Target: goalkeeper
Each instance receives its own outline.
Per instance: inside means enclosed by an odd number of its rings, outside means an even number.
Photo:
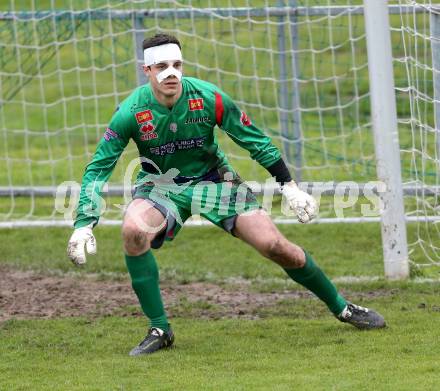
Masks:
[[[167,318],[160,293],[158,268],[152,249],[159,249],[164,241],[173,239],[187,218],[196,213],[201,215],[219,227],[252,246],[264,256],[281,266],[290,278],[308,289],[324,302],[337,319],[361,329],[371,329],[385,327],[385,320],[378,313],[346,301],[308,253],[282,235],[228,162],[217,142],[214,130],[216,125],[271,174],[281,186],[284,201],[303,224],[309,222],[317,213],[317,205],[312,196],[300,190],[292,179],[279,151],[267,136],[254,125],[249,117],[236,106],[229,96],[212,84],[195,78],[183,77],[181,46],[177,38],[160,33],[143,41],[144,70],[150,82],[137,88],[116,110],[91,162],[85,170],[73,233],[68,244],[68,256],[77,266],[86,263],[84,246],[90,254],[97,251],[92,229],[98,222],[100,192],[130,139],[136,143],[142,164],[132,202],[127,206],[122,226],[122,235],[126,263],[132,282],[132,286],[150,323],[147,335],[141,343],[130,351],[130,355],[148,354],[173,345],[174,335]]]

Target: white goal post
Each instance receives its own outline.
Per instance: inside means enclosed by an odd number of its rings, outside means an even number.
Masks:
[[[375,154],[378,179],[385,184],[386,190],[381,195],[384,207],[381,217],[382,244],[384,257],[385,277],[400,279],[409,277],[409,266],[404,206],[402,186],[400,154],[396,104],[394,89],[394,78],[392,58],[391,38],[387,3],[375,0],[364,0],[365,25],[366,29],[371,97],[371,111],[375,144]]]

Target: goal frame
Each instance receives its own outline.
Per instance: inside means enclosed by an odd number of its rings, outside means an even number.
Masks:
[[[408,246],[406,235],[406,221],[411,220],[405,216],[403,196],[406,192],[413,193],[418,191],[416,187],[402,186],[394,83],[389,18],[389,14],[426,12],[426,8],[411,6],[391,5],[375,0],[364,0],[364,5],[348,6],[325,6],[303,7],[297,6],[297,0],[278,0],[276,7],[253,8],[155,9],[144,11],[88,10],[88,17],[93,19],[116,18],[132,20],[135,49],[137,82],[141,84],[147,81],[142,70],[143,56],[142,43],[145,31],[144,20],[169,18],[171,14],[175,19],[187,19],[211,17],[212,15],[242,17],[276,17],[279,21],[288,20],[292,21],[301,16],[337,15],[343,12],[349,12],[353,15],[364,15],[367,41],[374,143],[378,179],[386,185],[386,191],[379,194],[383,202],[384,208],[379,219],[358,218],[350,219],[320,219],[321,223],[334,222],[344,222],[381,221],[382,243],[386,277],[392,279],[403,279],[409,276]],[[302,177],[301,166],[301,117],[299,94],[300,87],[297,81],[298,67],[295,55],[292,60],[288,59],[284,50],[286,39],[290,39],[294,48],[298,38],[298,31],[292,23],[287,36],[283,25],[278,29],[279,69],[281,79],[287,79],[288,67],[293,75],[294,95],[291,100],[293,107],[288,107],[287,89],[281,88],[279,92],[281,133],[285,138],[292,137],[295,148],[295,157],[291,157],[287,147],[284,158],[295,167],[294,176],[297,182],[301,182]],[[437,156],[440,156],[440,9],[431,14],[432,57],[434,72],[435,128],[437,136],[436,140]],[[0,188],[0,196],[12,197],[19,196],[45,196],[56,193],[56,189],[49,187],[15,187]],[[39,221],[37,222],[10,222],[0,223],[0,227],[11,227],[51,225],[57,226],[70,224],[53,221]],[[36,16],[36,12],[0,12],[0,20],[31,19]],[[77,17],[80,13],[69,11],[39,11],[38,16],[45,14],[61,19]],[[294,120],[290,124],[285,115],[286,111],[292,111]],[[293,220],[283,220],[276,223],[291,223]],[[119,194],[119,189],[115,188],[112,194]],[[113,225],[115,221],[110,220],[106,223]]]

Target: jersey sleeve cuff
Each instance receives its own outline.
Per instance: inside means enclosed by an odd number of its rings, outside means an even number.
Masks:
[[[97,219],[96,219],[92,217],[79,217],[81,218],[77,218],[74,223],[74,227],[75,229],[80,228],[93,224],[93,227],[97,225],[98,222]]]
[[[281,157],[280,159],[270,166],[266,168],[272,176],[275,177],[276,181],[280,183],[282,185],[285,183],[289,182],[293,179],[292,178],[288,169],[283,159]]]

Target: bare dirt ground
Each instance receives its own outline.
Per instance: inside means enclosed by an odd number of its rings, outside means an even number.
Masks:
[[[136,297],[131,288],[129,280],[123,281],[109,280],[105,281],[90,277],[53,276],[31,271],[23,271],[0,267],[0,322],[10,319],[47,318],[78,316],[104,316],[114,314],[125,316],[134,316],[141,315]],[[249,292],[247,284],[237,284],[232,291],[213,284],[199,282],[180,285],[164,282],[161,286],[164,301],[172,315],[181,315],[183,311],[196,308],[199,316],[206,317],[254,317],[259,307],[265,307],[273,305],[282,300],[311,296],[306,292],[262,293]]]
[[[18,319],[70,317],[76,316],[97,317],[116,314],[120,316],[142,316],[137,299],[131,288],[129,280],[124,281],[100,280],[92,276],[55,276],[29,271],[16,270],[9,267],[0,267],[0,322],[13,318]],[[196,315],[203,318],[255,318],[280,304],[312,296],[309,292],[296,290],[281,292],[261,293],[249,291],[249,284],[238,282],[228,289],[214,284],[201,282],[177,285],[166,281],[160,285],[169,316],[187,316]],[[392,292],[381,292],[381,296]]]

